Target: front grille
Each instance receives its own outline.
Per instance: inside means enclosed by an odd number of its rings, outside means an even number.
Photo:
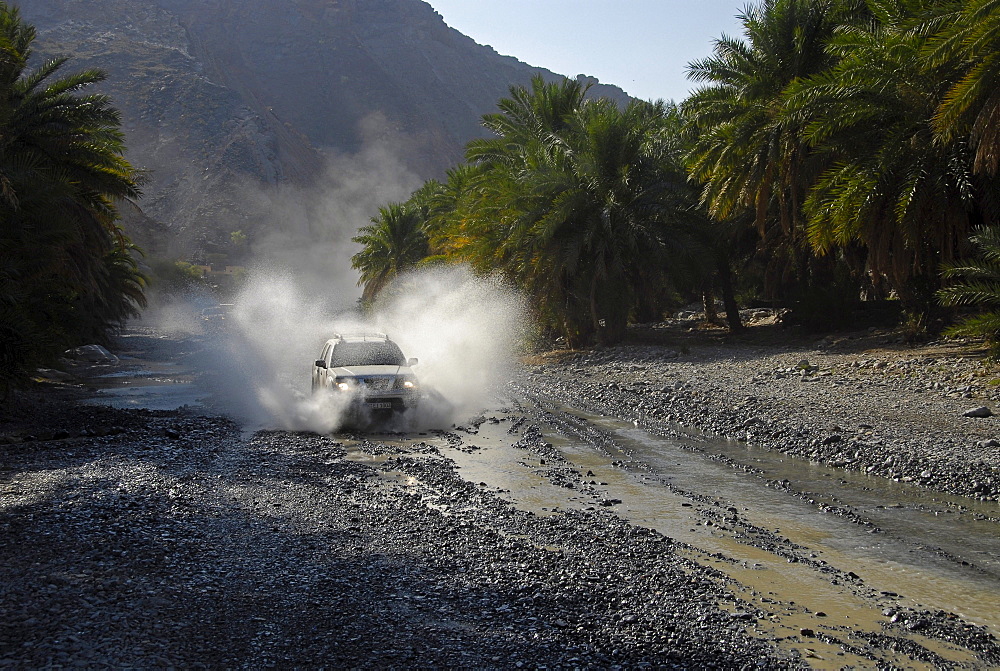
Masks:
[[[393,388],[394,378],[392,377],[372,377],[368,378],[364,378],[363,383],[368,391],[388,391]]]

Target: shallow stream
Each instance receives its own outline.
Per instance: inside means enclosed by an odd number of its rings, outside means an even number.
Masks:
[[[733,595],[732,610],[751,604],[769,614],[755,627],[797,649],[818,669],[870,664],[870,658],[845,652],[844,640],[861,650],[870,649],[886,630],[910,639],[944,660],[976,666],[968,651],[922,635],[914,623],[920,611],[944,611],[1000,634],[1000,505],[941,494],[916,486],[813,463],[792,456],[698,434],[682,437],[658,435],[615,419],[521,398],[509,399],[487,412],[483,421],[445,433],[368,435],[363,438],[397,445],[405,451],[419,443],[430,443],[455,463],[464,479],[491,487],[518,507],[544,516],[568,509],[596,512],[607,509],[636,524],[652,528],[681,543],[679,551],[720,571]],[[92,402],[127,407],[168,409],[200,403],[202,393],[189,370],[172,363],[144,361],[130,372],[111,372],[94,383],[99,390]],[[517,444],[522,417],[539,426],[550,451],[547,459]],[[906,667],[907,658],[883,657]],[[809,629],[820,634],[803,639],[801,633]],[[354,444],[355,458],[366,458]]]
[[[568,462],[565,469],[577,475],[571,484],[546,476],[553,465],[511,445],[507,421],[483,423],[466,442],[478,449],[450,449],[444,440],[438,447],[457,464],[464,478],[501,490],[515,505],[542,515],[568,509],[596,511],[605,506],[636,524],[652,528],[687,545],[690,556],[731,576],[733,595],[770,611],[770,635],[794,641],[816,668],[838,668],[847,662],[841,646],[810,638],[804,649],[797,634],[808,627],[838,640],[856,639],[859,631],[874,641],[898,612],[897,619],[921,610],[950,612],[1000,635],[1000,543],[998,506],[940,494],[912,485],[857,474],[737,443],[697,436],[687,440],[655,435],[627,423],[566,408],[551,408],[542,413],[551,423],[543,432],[546,441]],[[966,651],[920,635],[916,624],[901,633],[949,661],[975,664]]]

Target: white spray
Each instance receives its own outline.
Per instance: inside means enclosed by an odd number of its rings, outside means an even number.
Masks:
[[[452,266],[415,272],[397,281],[388,297],[367,320],[355,312],[326,313],[327,297],[308,296],[289,274],[257,274],[236,299],[229,322],[205,362],[206,379],[216,405],[251,428],[270,427],[326,433],[342,428],[348,407],[328,394],[311,394],[311,367],[325,341],[335,333],[384,332],[402,348],[406,356],[420,360],[415,369],[425,395],[417,409],[391,428],[444,428],[486,408],[499,386],[507,381],[523,335],[525,308],[518,294],[494,280],[474,277],[465,267]]]
[[[349,240],[382,203],[405,200],[421,181],[398,157],[407,140],[397,134],[376,114],[361,125],[364,147],[354,156],[332,156],[321,187],[249,188],[235,199],[267,226],[258,227],[251,248],[258,260],[222,327],[205,334],[207,348],[196,363],[213,405],[243,422],[247,428],[269,427],[327,432],[341,428],[345,413],[332,398],[310,394],[311,365],[333,333],[384,331],[403,348],[404,355],[420,359],[414,371],[428,397],[416,414],[404,418],[410,426],[445,426],[481,409],[498,383],[505,381],[523,333],[525,309],[519,296],[496,281],[474,277],[466,268],[453,266],[423,270],[398,279],[373,314],[363,320],[357,308],[357,277],[350,264],[351,255],[361,247]],[[200,304],[185,313],[174,306],[163,312],[167,327],[195,333],[200,329]]]

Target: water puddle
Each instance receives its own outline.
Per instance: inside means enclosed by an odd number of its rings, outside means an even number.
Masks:
[[[538,415],[545,440],[557,451],[561,464],[516,447],[508,431],[513,414],[498,413],[499,423],[485,422],[456,449],[445,440],[429,440],[456,463],[462,478],[494,488],[519,508],[543,515],[570,509],[587,511],[606,506],[631,522],[654,529],[686,545],[689,558],[719,571],[737,602],[750,603],[768,613],[766,619],[745,625],[799,651],[813,668],[865,667],[873,662],[866,656],[885,634],[917,644],[944,663],[978,665],[968,650],[906,629],[903,622],[891,626],[889,613],[941,609],[1000,634],[1000,537],[995,523],[982,518],[998,516],[997,506],[929,492],[911,485],[888,482],[775,453],[764,453],[741,444],[695,437],[688,441],[654,435],[623,422],[562,408]],[[911,668],[914,660],[902,653],[879,651],[880,662]],[[788,489],[765,486],[783,480]],[[571,480],[554,478],[554,470]]]
[[[835,581],[818,580],[814,569],[802,564],[783,564],[765,551],[743,546],[737,553],[745,558],[738,562],[705,555],[696,551],[691,552],[692,559],[711,566],[734,580],[726,586],[740,602],[751,604],[765,611],[766,618],[753,621],[752,628],[778,644],[781,648],[798,650],[810,667],[818,669],[869,668],[873,661],[864,654],[871,647],[876,648],[881,668],[912,668],[913,659],[873,642],[887,634],[916,644],[949,663],[978,668],[981,662],[967,649],[898,628],[894,631],[884,628],[889,619],[884,613],[883,607],[850,591]],[[927,664],[926,668],[937,668],[937,664]]]
[[[636,471],[645,475],[645,493],[628,512],[637,522],[653,525],[669,535],[676,535],[677,524],[662,514],[663,504],[650,502],[661,500],[660,485],[701,498],[706,495],[736,508],[740,518],[759,528],[770,530],[809,550],[814,559],[856,574],[878,591],[900,593],[924,606],[951,611],[1000,633],[1000,534],[995,523],[981,517],[997,517],[998,505],[933,493],[915,486],[862,475],[792,457],[719,440],[697,445],[704,453],[692,452],[690,443],[650,434],[630,424],[603,417],[574,413],[587,422],[606,430],[628,458],[636,463]],[[718,454],[762,472],[757,476],[710,457]],[[787,491],[762,486],[763,481],[786,481],[791,492],[804,492],[801,498]]]
[[[175,410],[185,406],[192,407],[203,407],[205,392],[196,386],[194,374],[172,362],[123,360],[124,367],[87,379],[87,387],[93,391],[93,397],[83,400],[85,404],[124,408],[156,410]]]
[[[498,424],[484,423],[475,435],[463,436],[465,440],[461,449],[452,449],[446,440],[440,439],[433,441],[443,453],[455,462],[463,479],[484,485],[499,492],[502,497],[510,501],[516,508],[542,515],[550,515],[560,510],[579,507],[579,492],[561,487],[555,487],[546,476],[547,465],[527,451],[512,447],[513,438],[506,432],[510,427],[510,422],[502,422]]]

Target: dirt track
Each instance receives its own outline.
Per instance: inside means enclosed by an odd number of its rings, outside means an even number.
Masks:
[[[0,604],[6,614],[0,626],[0,665],[12,667],[239,667],[710,668],[889,668],[989,668],[1000,664],[1000,647],[991,632],[950,613],[886,594],[816,550],[754,523],[754,511],[731,506],[719,497],[663,487],[685,524],[685,541],[668,538],[648,525],[628,521],[628,483],[652,476],[609,432],[552,402],[555,376],[521,377],[511,401],[453,429],[404,435],[346,434],[332,436],[274,431],[246,433],[230,421],[182,411],[118,410],[76,406],[71,399],[24,405],[0,427],[0,538]],[[509,468],[534,479],[532,489],[520,492],[476,476],[471,463],[481,455],[508,455]],[[634,410],[646,396],[622,393],[619,410]]]

